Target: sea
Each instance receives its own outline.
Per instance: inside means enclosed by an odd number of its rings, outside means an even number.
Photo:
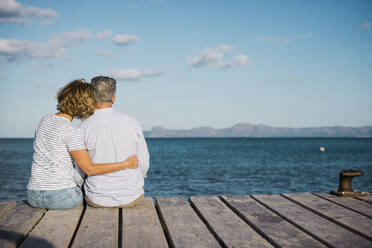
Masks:
[[[359,191],[372,191],[372,138],[148,138],[147,142],[150,154],[150,166],[145,183],[145,197],[152,197],[159,196],[163,197],[176,196],[186,197],[208,195],[229,195],[272,194],[302,192],[328,192],[338,188],[339,176],[340,171],[347,169],[361,170],[364,176],[354,178],[352,182],[353,188]],[[19,201],[26,199],[26,187],[30,174],[33,152],[33,139],[0,139],[0,201]],[[320,147],[324,147],[325,151],[320,153]]]

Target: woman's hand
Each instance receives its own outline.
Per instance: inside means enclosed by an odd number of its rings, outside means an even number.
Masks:
[[[134,169],[138,168],[138,160],[137,155],[134,154],[134,155],[129,156],[125,162],[129,163],[128,164],[127,168],[130,169]]]

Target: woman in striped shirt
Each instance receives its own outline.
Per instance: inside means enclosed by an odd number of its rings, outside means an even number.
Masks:
[[[58,103],[57,107],[58,113],[44,116],[40,122],[35,132],[34,149],[33,159],[30,179],[27,186],[27,200],[30,205],[36,207],[52,209],[70,209],[81,205],[83,201],[83,196],[80,187],[83,181],[80,175],[74,168],[74,162],[79,165],[83,172],[89,176],[93,175],[104,174],[124,169],[134,169],[138,167],[136,155],[133,155],[123,162],[103,164],[93,164],[85,147],[82,134],[79,128],[75,126],[71,123],[73,118],[84,119],[90,116],[94,111],[94,91],[91,85],[82,80],[76,80],[64,86],[58,93],[57,96]]]

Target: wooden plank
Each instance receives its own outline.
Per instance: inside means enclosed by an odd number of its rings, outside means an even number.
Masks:
[[[83,218],[72,245],[73,248],[76,247],[118,247],[118,224],[119,208],[93,208],[88,206],[84,214]]]
[[[16,206],[16,202],[14,201],[12,202],[0,202],[0,217],[2,216],[9,211],[12,207]]]
[[[190,200],[195,209],[204,220],[208,226],[224,245],[228,247],[272,247],[272,245],[257,233],[245,222],[239,217],[228,207],[215,196],[206,196],[204,197],[191,197]]]
[[[152,198],[145,198],[142,203],[131,208],[123,208],[122,211],[122,247],[126,247],[131,248],[131,247],[156,248],[168,247],[166,239],[163,231],[156,211],[154,205]]]
[[[323,243],[329,246],[340,247],[372,247],[372,242],[328,220],[279,195],[253,195],[253,197],[270,209],[274,211],[291,223],[316,238]]]
[[[73,235],[83,210],[83,206],[74,209],[66,210],[49,210],[35,227],[29,234],[25,240],[20,247],[23,248],[32,248],[37,247],[39,248],[46,247],[44,248],[51,247],[57,248],[62,247],[68,247],[68,246]]]
[[[167,198],[158,198],[157,196],[156,201],[159,211],[162,223],[167,232],[170,244],[173,247],[183,247],[187,248],[192,247],[221,247],[206,226],[193,210],[187,203],[184,198],[175,197]]]
[[[360,197],[356,198],[356,199],[364,201],[369,203],[372,204],[372,192],[366,192],[367,194],[368,195],[364,197]]]
[[[319,213],[325,217],[330,219],[338,224],[340,223],[354,230],[359,234],[372,241],[372,219],[368,217],[359,214],[355,212],[331,202],[321,198],[313,195],[309,193],[296,193],[294,194],[285,194],[283,195],[295,201],[300,204],[305,206],[318,213]]]
[[[301,231],[277,215],[260,204],[249,196],[245,195],[246,196],[222,196],[222,199],[242,217],[246,221],[255,227],[275,245],[281,247],[326,247],[324,245],[305,233]]]
[[[46,211],[45,209],[33,208],[22,202],[20,202],[1,217],[0,222],[0,247],[4,248],[9,247],[17,247],[20,242],[21,242],[34,226],[42,217]]]
[[[372,218],[372,204],[352,198],[348,197],[339,197],[334,195],[323,193],[313,193],[313,194],[328,200],[332,202],[334,202],[348,208],[365,215]]]

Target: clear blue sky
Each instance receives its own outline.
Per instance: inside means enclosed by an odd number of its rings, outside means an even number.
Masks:
[[[117,101],[113,108],[137,118],[145,131],[159,125],[168,128],[189,128],[201,126],[227,127],[244,122],[277,126],[306,127],[331,126],[363,126],[372,124],[372,1],[211,1],[140,0],[116,1],[49,1],[45,0],[31,1],[0,0],[0,110],[1,122],[0,137],[31,137],[41,117],[46,114],[56,112],[56,91],[71,80],[78,78],[90,79],[100,74],[114,76],[118,81]]]

